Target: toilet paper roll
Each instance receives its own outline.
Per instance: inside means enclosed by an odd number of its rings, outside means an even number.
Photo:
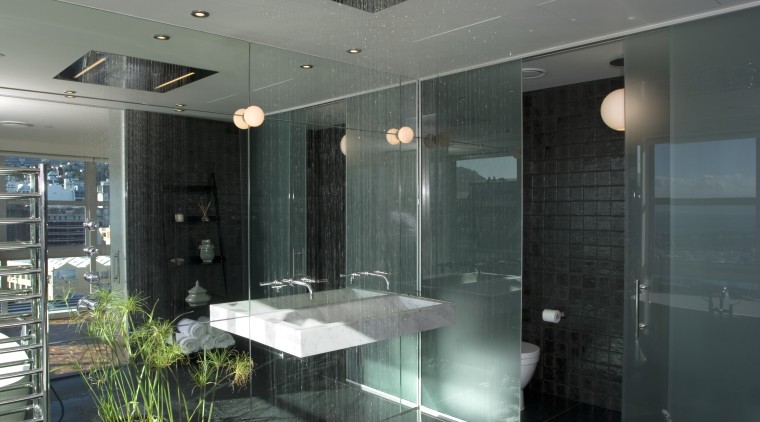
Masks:
[[[558,323],[563,315],[563,313],[558,310],[548,309],[544,309],[542,313],[542,317],[543,321],[553,323]]]

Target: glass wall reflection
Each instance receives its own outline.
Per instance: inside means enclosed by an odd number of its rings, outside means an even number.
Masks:
[[[422,86],[423,217],[422,242],[422,296],[454,302],[457,308],[457,321],[455,325],[422,334],[422,406],[464,420],[519,420],[521,294],[522,197],[521,140],[521,67],[519,62],[498,65],[425,81]]]

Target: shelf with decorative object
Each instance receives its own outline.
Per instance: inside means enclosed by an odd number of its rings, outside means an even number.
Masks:
[[[196,224],[207,223],[218,222],[219,218],[216,216],[208,216],[206,221],[203,220],[201,216],[191,216],[183,215],[183,221],[177,221],[175,216],[169,221],[179,224]]]
[[[216,255],[211,262],[204,262],[200,256],[190,256],[186,262],[190,265],[204,265],[217,264],[225,262],[224,257],[220,255]]]
[[[179,283],[186,283],[185,276],[193,279],[201,274],[196,274],[198,266],[214,266],[214,272],[221,270],[222,283],[216,284],[210,295],[223,297],[227,295],[227,264],[224,258],[224,239],[222,227],[222,219],[215,173],[209,173],[207,184],[167,184],[162,188],[169,202],[166,210],[171,214],[164,217],[172,226],[165,228],[164,238],[166,258],[169,266],[177,268],[190,266],[195,270],[186,269],[174,273]],[[214,273],[206,273],[206,277]]]

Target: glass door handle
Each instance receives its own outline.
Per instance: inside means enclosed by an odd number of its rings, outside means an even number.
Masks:
[[[640,331],[644,330],[647,326],[647,324],[642,323],[640,317],[641,305],[640,307],[641,293],[647,291],[649,286],[645,284],[641,284],[640,278],[635,280],[636,285],[635,304],[635,313],[636,323],[638,328],[635,332],[635,338],[638,339]]]

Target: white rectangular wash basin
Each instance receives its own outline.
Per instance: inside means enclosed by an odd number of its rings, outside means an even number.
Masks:
[[[455,323],[455,308],[454,303],[425,298],[378,291],[348,288],[316,292],[311,300],[308,293],[294,295],[210,305],[211,326],[235,334],[298,357],[305,357],[375,342],[405,335],[443,327]]]

